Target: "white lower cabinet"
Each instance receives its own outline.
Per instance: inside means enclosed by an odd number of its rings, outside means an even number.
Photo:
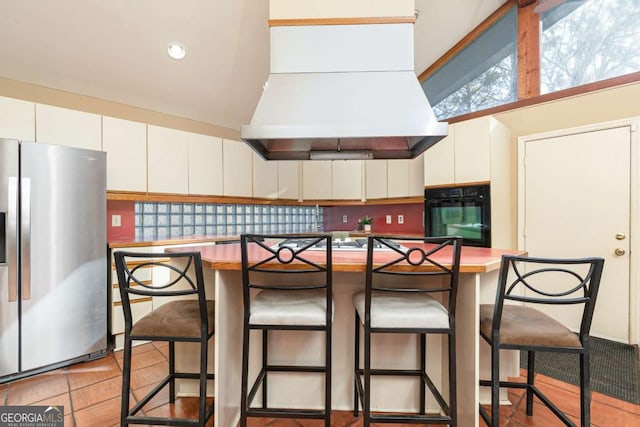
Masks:
[[[110,256],[111,264],[111,318],[109,326],[109,333],[114,336],[115,344],[114,350],[118,350],[122,349],[124,342],[124,331],[125,323],[122,304],[114,258]],[[151,312],[153,305],[152,298],[143,296],[130,295],[131,307],[133,322],[135,322],[147,314]],[[152,283],[153,277],[153,268],[145,268],[139,270],[138,277],[147,283]],[[133,252],[155,252],[156,248],[143,247],[145,248],[127,248],[126,251]],[[159,259],[160,261],[163,254],[158,253]]]

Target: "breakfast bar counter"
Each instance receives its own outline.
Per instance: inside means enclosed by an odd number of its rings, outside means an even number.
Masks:
[[[201,251],[208,297],[216,301],[216,323],[214,369],[216,377],[214,392],[216,400],[215,425],[219,427],[235,426],[239,418],[241,376],[243,308],[241,272],[241,253],[239,244],[170,248],[171,252]],[[479,337],[479,303],[493,303],[501,258],[503,254],[525,254],[521,251],[471,247],[462,248],[456,320],[458,402],[459,426],[478,426],[477,408],[481,399],[478,384],[481,372],[488,377],[488,347],[482,349]],[[334,410],[351,410],[353,403],[353,359],[354,319],[352,295],[364,288],[366,260],[366,251],[334,250],[332,255],[333,271],[333,291],[335,306],[332,345],[332,405]],[[323,408],[323,379],[321,375],[298,375],[274,378],[269,383],[270,406]],[[321,334],[298,334],[294,331],[283,331],[269,340],[282,341],[270,347],[269,358],[280,363],[294,360],[310,364],[322,362],[324,346]],[[405,378],[384,377],[372,383],[372,409],[377,410],[415,410],[417,406],[417,383]],[[405,334],[381,336],[372,343],[375,348],[374,364],[414,367],[417,362],[417,347],[415,337]],[[446,395],[446,348],[438,335],[427,339],[428,352],[427,369]],[[188,348],[177,348],[176,360],[179,368],[197,363],[193,352]],[[513,356],[505,366],[505,373],[514,374],[518,373],[517,358]],[[250,378],[257,372],[259,352],[253,352],[250,362]],[[196,394],[191,384],[181,384],[180,391],[183,395]],[[262,337],[256,334],[251,337],[257,346]],[[437,403],[427,400],[427,408],[437,408]]]

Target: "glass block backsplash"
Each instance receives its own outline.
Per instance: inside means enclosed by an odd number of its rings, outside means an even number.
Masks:
[[[135,202],[135,235],[136,239],[150,240],[207,235],[238,235],[244,233],[285,233],[310,232],[321,229],[323,222],[323,208],[310,206],[251,205],[239,204],[209,204],[187,203]]]

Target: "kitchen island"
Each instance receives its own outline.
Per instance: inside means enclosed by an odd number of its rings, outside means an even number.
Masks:
[[[219,427],[233,426],[238,422],[240,401],[243,309],[241,273],[241,254],[239,243],[216,246],[171,248],[170,252],[201,251],[208,298],[216,298],[216,323],[214,371],[216,375],[214,390],[216,398],[215,425]],[[456,318],[457,338],[458,424],[462,426],[478,426],[477,408],[480,398],[478,383],[480,375],[481,345],[479,337],[479,303],[493,303],[501,258],[503,254],[524,254],[520,251],[467,247],[462,250],[460,280]],[[353,363],[354,313],[351,296],[364,288],[366,251],[333,251],[333,290],[335,305],[333,332],[332,406],[334,410],[351,410],[353,402]],[[319,408],[323,406],[323,379],[321,375],[297,374],[280,377],[274,375],[269,383],[269,406]],[[322,358],[324,345],[321,333],[315,334],[284,331],[272,338],[274,344],[270,346],[269,359],[281,363],[294,360],[298,362],[313,364]],[[373,410],[414,410],[417,406],[417,382],[405,378],[383,377],[373,382],[372,405]],[[398,334],[391,336],[381,336],[373,341],[373,361],[378,366],[416,366],[417,347],[415,336]],[[427,340],[427,365],[429,373],[446,395],[446,348],[438,335]],[[177,349],[178,365],[183,367],[197,362],[189,348]],[[259,351],[252,351],[250,377],[256,374],[259,363]],[[511,366],[505,366],[508,373],[517,373],[517,358],[511,358]],[[182,384],[180,390],[183,395],[196,394],[189,384]],[[253,348],[259,348],[261,336],[257,334],[251,336]],[[427,400],[427,408],[437,408],[437,403]],[[489,373],[488,365],[482,369],[483,377]],[[488,355],[488,347],[482,351]]]

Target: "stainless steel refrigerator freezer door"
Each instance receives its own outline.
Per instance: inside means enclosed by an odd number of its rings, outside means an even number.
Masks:
[[[106,188],[105,153],[36,143],[22,143],[21,152],[21,263],[22,320],[21,327],[22,370],[28,370],[86,355],[106,348],[107,315],[106,250]]]
[[[18,344],[19,336],[18,300],[18,239],[17,235],[18,203],[19,142],[14,140],[0,139],[0,222],[3,222],[0,226],[0,259],[0,377],[18,372],[19,368],[19,348]]]

